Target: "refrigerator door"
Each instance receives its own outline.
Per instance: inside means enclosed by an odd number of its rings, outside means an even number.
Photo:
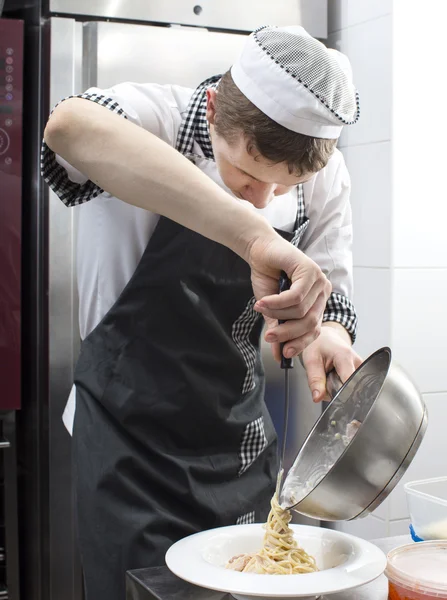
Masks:
[[[327,0],[243,0],[176,0],[50,0],[50,12],[55,13],[122,20],[143,21],[149,23],[175,23],[229,30],[251,31],[262,25],[268,24],[281,25],[301,25],[312,35],[319,38],[327,38]]]
[[[125,81],[181,85],[193,88],[209,76],[225,72],[233,63],[238,56],[246,40],[246,35],[210,32],[204,29],[175,26],[163,27],[100,22],[85,24],[84,29],[84,48],[89,59],[84,65],[84,87],[95,85],[101,88],[107,87]]]

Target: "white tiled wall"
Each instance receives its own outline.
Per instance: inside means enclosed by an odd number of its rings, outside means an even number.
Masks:
[[[391,282],[392,271],[388,268],[360,267],[354,267],[355,297],[355,304],[361,326],[359,328],[356,349],[361,356],[366,357],[379,348],[390,344],[391,328]]]
[[[358,123],[353,127],[345,127],[340,140],[340,147],[385,141],[391,139],[391,105],[389,101],[391,88],[391,73],[392,65],[390,60],[391,48],[392,21],[390,14],[386,16],[371,20],[336,31],[329,36],[329,43],[332,47],[345,53],[349,56],[355,77],[356,85],[360,95],[361,109],[361,117]]]
[[[403,3],[395,1],[393,9],[393,78],[392,173],[393,187],[392,204],[393,215],[392,244],[394,284],[393,291],[392,345],[396,358],[407,370],[421,390],[429,412],[429,427],[420,450],[403,481],[408,481],[447,475],[445,423],[447,419],[447,379],[444,374],[447,361],[447,322],[445,316],[445,299],[447,292],[447,237],[445,231],[447,220],[447,195],[445,191],[445,141],[447,137],[447,122],[437,117],[435,108],[439,76],[445,69],[445,24],[447,17],[447,3],[434,0],[428,0],[422,5],[414,0]],[[408,512],[402,483],[392,494],[389,501],[390,531],[400,530],[407,524]],[[426,122],[418,127],[415,117],[422,109],[427,118]]]
[[[393,87],[393,161],[394,183],[393,206],[395,222],[393,241],[396,267],[447,267],[447,246],[446,225],[447,221],[446,158],[447,121],[437,109],[440,99],[445,97],[444,80],[439,74],[445,73],[445,30],[447,19],[447,1],[427,0],[421,3],[415,0],[394,3],[393,26],[393,60],[394,64]]]
[[[329,8],[329,18],[328,25],[330,34],[337,30],[346,28],[392,13],[392,0],[329,0],[328,4]]]
[[[392,225],[391,182],[391,145],[389,141],[352,146],[347,146],[342,149],[351,178],[352,190],[352,204],[354,231],[354,243],[353,248],[355,264],[361,267],[391,267],[391,229]]]
[[[374,514],[366,519],[340,524],[336,528],[367,538],[407,533],[409,521],[403,482],[447,474],[447,441],[444,425],[447,421],[447,379],[444,375],[447,358],[447,320],[444,307],[447,294],[447,196],[445,189],[447,123],[436,110],[437,82],[443,69],[445,53],[444,44],[447,3],[429,0],[422,6],[414,0],[399,2],[389,0],[329,0],[329,45],[349,55],[361,101],[361,118],[356,126],[346,128],[339,145],[345,157],[351,176],[354,231],[354,265],[355,301],[360,321],[357,351],[364,357],[383,345],[390,345],[395,359],[405,368],[421,390],[429,411],[429,428],[420,450],[402,482]]]
[[[371,515],[365,518],[352,521],[339,523],[336,525],[336,529],[362,538],[370,540],[385,537],[388,535],[388,526],[386,521],[373,515]]]
[[[393,308],[393,347],[396,358],[410,374],[422,392],[441,392],[447,390],[446,366],[447,362],[447,328],[446,309],[447,287],[447,269],[434,269],[394,268]]]

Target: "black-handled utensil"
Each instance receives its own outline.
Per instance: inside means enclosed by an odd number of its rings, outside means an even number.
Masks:
[[[284,461],[285,455],[287,436],[288,422],[290,393],[289,386],[289,371],[293,366],[293,358],[286,358],[283,353],[285,343],[280,343],[281,357],[281,367],[284,371],[285,397],[284,406],[283,438],[280,459],[280,469],[278,479],[282,479]],[[290,289],[291,283],[287,275],[284,271],[281,271],[279,283],[279,292],[281,293]],[[279,325],[285,322],[284,320],[279,320]],[[280,487],[280,481],[277,486]]]
[[[291,283],[287,275],[283,270],[281,272],[279,283],[279,292],[281,293],[290,289]],[[281,369],[288,369],[293,368],[293,358],[286,358],[283,353],[285,343],[280,343],[281,355]],[[285,322],[284,320],[279,320],[279,325]]]

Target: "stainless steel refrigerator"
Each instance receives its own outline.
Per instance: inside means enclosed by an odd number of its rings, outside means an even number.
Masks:
[[[77,556],[72,504],[70,439],[62,424],[61,417],[73,381],[73,369],[79,349],[75,260],[77,209],[68,210],[45,186],[39,177],[39,151],[43,128],[51,107],[61,98],[78,93],[91,86],[108,87],[123,81],[173,83],[194,87],[208,76],[226,71],[239,53],[248,32],[263,24],[302,24],[313,36],[324,39],[327,34],[327,0],[122,0],[6,0],[4,14],[25,19],[25,79],[24,234],[23,259],[24,265],[23,362],[27,377],[24,383],[22,409],[18,422],[19,446],[21,533],[20,540],[22,597],[37,600],[79,600],[82,596],[81,570]],[[292,457],[317,417],[320,410],[312,404],[301,369],[297,364],[292,384],[292,414],[290,420],[288,460]],[[264,354],[267,377],[267,402],[277,425],[282,421],[283,375],[266,348]]]

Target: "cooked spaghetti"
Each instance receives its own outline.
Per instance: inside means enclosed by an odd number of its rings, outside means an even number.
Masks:
[[[278,496],[276,492],[271,501],[271,509],[267,522],[264,526],[266,530],[264,537],[263,547],[259,552],[252,554],[243,554],[235,556],[227,563],[226,568],[242,572],[248,572],[262,574],[272,574],[283,575],[311,573],[318,571],[314,558],[310,556],[299,546],[294,538],[292,530],[289,526],[291,515],[290,511],[282,509],[278,501]]]

